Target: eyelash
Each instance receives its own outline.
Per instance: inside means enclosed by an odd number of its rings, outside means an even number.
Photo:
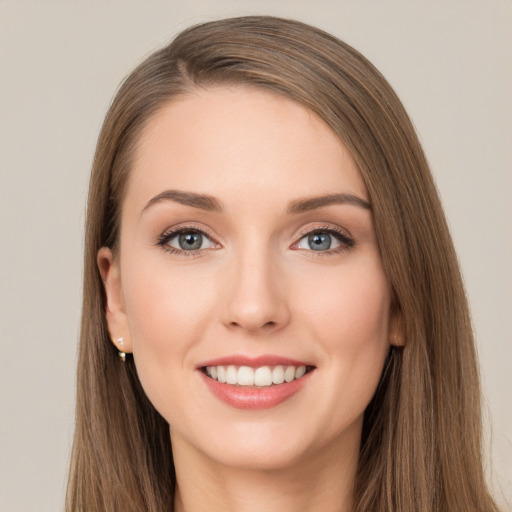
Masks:
[[[352,249],[355,245],[355,240],[344,231],[332,226],[324,226],[320,227],[316,227],[312,229],[304,229],[299,234],[299,240],[292,245],[297,245],[304,237],[316,234],[327,234],[334,237],[341,245],[336,248],[323,251],[317,251],[310,249],[309,250],[303,249],[312,257],[317,257],[334,255],[342,253]]]
[[[327,234],[334,237],[341,244],[338,248],[322,251],[317,251],[310,249],[296,249],[302,250],[314,257],[338,254],[350,250],[355,246],[355,242],[353,238],[349,236],[343,231],[330,226],[318,227],[312,229],[304,229],[299,234],[299,238],[292,246],[297,245],[304,237],[316,234]],[[183,256],[196,256],[206,249],[191,250],[187,251],[178,249],[169,245],[170,240],[183,233],[196,233],[208,238],[212,243],[217,243],[213,237],[204,230],[193,226],[182,226],[166,231],[159,236],[156,245],[160,247],[168,253]]]
[[[214,243],[217,243],[213,237],[203,229],[200,229],[194,226],[180,226],[167,231],[158,237],[157,244],[159,246],[168,253],[183,256],[198,256],[204,249],[193,250],[187,251],[178,249],[169,245],[170,240],[183,233],[196,233],[205,237]]]

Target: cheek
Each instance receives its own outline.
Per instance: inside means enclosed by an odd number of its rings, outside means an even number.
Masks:
[[[145,265],[130,266],[138,270],[133,273],[126,272],[123,287],[126,309],[133,346],[133,353],[139,377],[148,397],[165,417],[172,416],[172,411],[159,409],[162,403],[167,407],[178,404],[173,390],[180,389],[180,396],[186,394],[187,382],[182,382],[179,377],[183,369],[190,369],[193,365],[189,358],[190,350],[201,338],[207,324],[211,321],[212,301],[212,290],[205,287],[205,280],[199,272],[178,272],[164,262]]]
[[[314,330],[314,337],[322,347],[324,353],[329,355],[327,363],[333,370],[331,374],[336,376],[338,386],[333,386],[333,390],[351,393],[365,406],[370,399],[378,383],[389,348],[389,331],[390,297],[389,287],[379,260],[376,257],[339,271],[323,279],[319,276],[318,282],[324,285],[314,287],[314,293],[307,294],[307,304],[303,303],[301,309],[306,312],[308,321]]]
[[[363,260],[360,264],[341,268],[316,276],[316,284],[296,295],[304,301],[302,309],[310,312],[309,318],[314,325],[325,334],[321,337],[334,348],[343,346],[352,347],[357,350],[374,341],[378,342],[384,340],[387,344],[387,334],[389,321],[390,293],[386,278],[380,264],[380,260],[376,258]]]
[[[194,331],[201,332],[202,323],[208,315],[214,302],[215,292],[211,269],[197,265],[177,264],[167,259],[166,255],[158,254],[150,254],[133,262],[127,259],[123,276],[123,290],[130,329],[133,336],[134,350],[145,350],[147,346],[160,350],[175,350],[182,344],[186,344],[189,339],[194,339]]]
[[[379,260],[358,266],[352,266],[349,271],[342,271],[333,278],[323,280],[318,276],[324,284],[321,292],[319,287],[315,287],[315,292],[308,295],[308,302],[302,305],[306,320],[314,330],[312,334],[317,342],[324,357],[321,363],[323,370],[318,373],[319,384],[322,390],[322,403],[318,402],[318,416],[328,411],[324,422],[323,435],[332,440],[351,425],[359,425],[367,406],[374,394],[380,379],[389,349],[388,331],[389,327],[390,295],[387,282]]]

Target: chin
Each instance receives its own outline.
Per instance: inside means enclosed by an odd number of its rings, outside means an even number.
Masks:
[[[262,422],[231,424],[227,429],[225,425],[209,424],[209,432],[195,432],[197,443],[189,436],[186,443],[200,452],[214,464],[241,470],[260,471],[276,471],[309,467],[315,460],[320,461],[333,450],[339,451],[341,457],[358,455],[362,420],[362,416],[344,426],[339,425],[324,429],[297,419],[283,423]]]
[[[225,466],[241,470],[256,471],[274,471],[283,470],[295,466],[301,462],[307,451],[303,446],[298,446],[294,443],[279,444],[275,443],[264,445],[254,443],[249,446],[235,443],[219,452],[210,450],[210,458],[215,459],[219,463]]]

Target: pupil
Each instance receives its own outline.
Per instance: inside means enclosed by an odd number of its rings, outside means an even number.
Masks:
[[[331,246],[331,238],[329,234],[325,233],[316,233],[308,236],[308,242],[311,249],[316,250],[328,250]]]
[[[198,233],[184,233],[179,236],[179,244],[181,249],[188,250],[193,250],[200,249],[202,242],[202,235]]]

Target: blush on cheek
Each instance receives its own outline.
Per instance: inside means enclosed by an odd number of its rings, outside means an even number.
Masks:
[[[337,340],[343,339],[347,343],[356,347],[370,343],[379,342],[387,342],[389,317],[389,300],[385,298],[378,292],[365,295],[348,294],[334,294],[329,297],[322,297],[311,304],[311,315],[317,319],[316,323],[322,330],[322,339],[326,333],[330,333],[329,338]]]
[[[208,300],[204,293],[195,293],[196,290],[204,291],[204,287],[197,287],[193,279],[189,280],[183,273],[179,276],[169,271],[170,264],[166,260],[161,269],[153,265],[152,271],[142,271],[151,265],[139,265],[137,274],[126,273],[124,288],[126,311],[129,321],[130,336],[133,344],[134,360],[141,383],[150,401],[168,421],[172,415],[168,409],[176,400],[169,396],[178,388],[182,389],[188,383],[176,377],[183,371],[187,354],[191,347],[200,340],[209,318],[207,309],[204,302]]]

